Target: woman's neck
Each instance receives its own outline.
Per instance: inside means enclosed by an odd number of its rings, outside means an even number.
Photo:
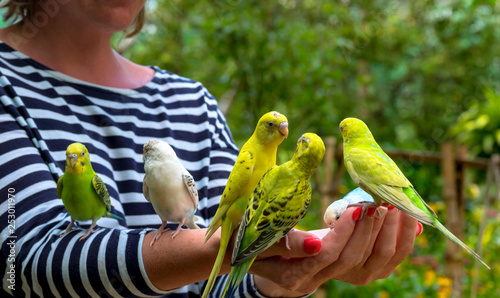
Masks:
[[[122,57],[111,48],[110,41],[113,32],[104,32],[89,27],[67,28],[67,21],[65,26],[61,26],[53,20],[42,27],[30,26],[21,22],[0,30],[0,39],[15,49],[36,61],[50,68],[77,79],[91,83],[109,87],[130,89],[140,87],[151,81],[154,75],[153,69],[135,64]]]

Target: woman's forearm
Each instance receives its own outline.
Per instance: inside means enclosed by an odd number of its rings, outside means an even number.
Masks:
[[[218,230],[204,245],[206,228],[197,230],[182,230],[173,240],[171,237],[171,231],[167,231],[150,247],[150,243],[153,237],[154,233],[150,232],[145,235],[144,241],[142,247],[142,252],[145,269],[150,280],[158,289],[165,290],[170,290],[208,279],[216,257],[219,248],[220,234]],[[226,258],[223,264],[220,274],[226,274],[230,270],[228,254],[226,254]]]

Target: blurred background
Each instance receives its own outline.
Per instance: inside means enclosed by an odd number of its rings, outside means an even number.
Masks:
[[[230,126],[236,143],[241,147],[252,132],[257,121],[264,112],[276,110],[287,115],[290,125],[290,135],[279,148],[279,163],[288,160],[293,153],[296,141],[304,132],[316,132],[329,143],[331,159],[323,164],[311,181],[314,188],[313,204],[299,228],[310,229],[323,228],[322,213],[326,204],[344,195],[356,187],[342,167],[339,122],[348,115],[365,120],[381,147],[395,154],[394,159],[422,196],[434,208],[443,223],[454,222],[457,233],[473,249],[483,246],[484,259],[492,268],[491,272],[481,267],[475,275],[473,258],[448,244],[445,237],[432,228],[424,226],[424,233],[417,237],[414,251],[389,278],[360,287],[332,280],[316,293],[313,297],[436,297],[465,296],[500,297],[499,229],[497,181],[491,173],[492,184],[486,185],[488,174],[499,166],[490,158],[500,151],[500,7],[495,0],[389,1],[331,1],[315,0],[231,1],[149,0],[146,27],[132,40],[116,36],[116,49],[135,62],[159,67],[201,82],[217,98]]]
[[[315,132],[325,140],[329,149],[325,161],[311,180],[314,196],[309,212],[297,228],[310,229],[324,228],[323,213],[325,206],[356,187],[342,166],[341,140],[338,125],[344,117],[356,117],[364,120],[383,149],[387,150],[421,195],[434,209],[443,223],[449,224],[471,248],[483,250],[483,259],[493,268],[474,270],[473,258],[448,244],[444,236],[428,226],[416,240],[414,251],[389,278],[359,287],[332,280],[315,293],[313,297],[500,297],[500,234],[498,185],[500,178],[498,153],[500,146],[500,6],[495,0],[457,0],[415,1],[367,0],[363,1],[293,0],[264,1],[148,0],[146,25],[139,35],[130,40],[119,34],[113,39],[116,50],[138,64],[153,65],[201,82],[218,100],[239,147],[248,139],[261,115],[274,109],[284,114],[289,118],[290,135],[279,147],[279,164],[291,158],[297,139],[305,132]]]

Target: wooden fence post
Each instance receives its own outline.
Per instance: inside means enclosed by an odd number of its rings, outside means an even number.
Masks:
[[[323,220],[323,215],[330,203],[332,202],[331,197],[333,174],[333,170],[335,157],[336,137],[330,136],[325,138],[325,147],[324,168],[324,180],[319,178],[317,174],[316,183],[320,183],[318,187],[321,197],[321,208],[318,219],[318,223],[320,227],[326,227]],[[327,298],[327,290],[328,284],[324,283],[317,289],[314,295],[315,298]]]
[[[459,145],[456,149],[456,158],[455,160],[457,175],[456,174],[457,200],[458,215],[459,215],[458,221],[460,224],[460,229],[457,229],[457,234],[455,234],[459,239],[463,239],[465,236],[465,225],[464,227],[465,219],[465,211],[466,207],[465,205],[466,191],[466,187],[467,183],[466,178],[467,165],[462,163],[456,162],[457,159],[466,159],[468,149],[467,146]]]
[[[478,241],[476,250],[477,254],[481,257],[483,256],[483,239],[487,223],[488,216],[488,212],[492,204],[494,195],[490,193],[490,190],[494,179],[494,175],[498,185],[498,183],[500,178],[499,174],[500,174],[498,167],[500,159],[500,155],[494,154],[491,158],[488,166],[487,173],[487,178],[484,196],[485,200],[483,208],[484,208],[484,213],[480,223],[478,234]],[[476,260],[474,262],[474,268],[472,274],[471,298],[476,298],[479,285],[479,272],[481,264]],[[497,198],[500,198],[500,195],[497,189]]]
[[[457,191],[457,171],[453,146],[451,142],[446,142],[442,144],[441,149],[442,158],[441,162],[443,177],[443,197],[446,204],[446,227],[454,234],[458,237],[463,234],[463,222],[460,221],[459,197]],[[461,280],[463,272],[462,252],[460,247],[448,240],[446,242],[446,251],[445,258],[447,275],[453,280],[452,295],[456,297],[460,297],[462,292],[463,285]]]

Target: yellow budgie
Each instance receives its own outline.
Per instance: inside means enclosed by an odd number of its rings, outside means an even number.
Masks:
[[[287,117],[277,112],[273,111],[263,115],[258,122],[255,131],[249,139],[243,146],[239,154],[235,164],[229,176],[227,184],[222,195],[219,207],[213,219],[206,232],[206,242],[220,226],[221,228],[221,237],[219,251],[211,273],[202,297],[207,297],[213,286],[214,282],[220,271],[225,254],[232,235],[242,218],[245,211],[246,205],[251,196],[254,189],[259,181],[266,171],[276,164],[276,158],[277,148],[284,138],[288,137],[288,126]]]

